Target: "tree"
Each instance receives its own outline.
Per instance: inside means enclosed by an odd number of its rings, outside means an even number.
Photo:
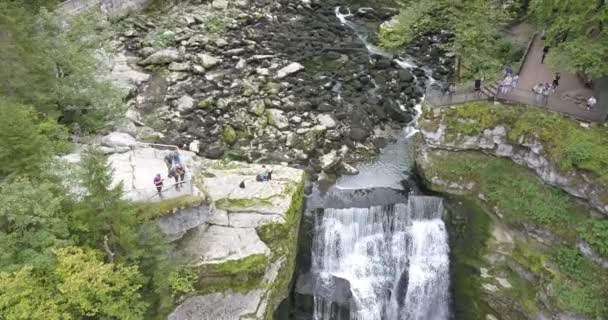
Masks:
[[[142,319],[147,305],[142,299],[141,290],[143,282],[143,278],[136,267],[130,267],[119,264],[103,263],[101,251],[72,247],[53,250],[57,260],[57,266],[53,271],[45,274],[38,274],[29,267],[25,267],[15,273],[0,273],[0,312],[5,320],[72,319],[114,319],[135,320]]]
[[[65,27],[66,23],[65,18],[55,13],[50,12],[43,8],[33,13],[15,1],[0,1],[0,96],[10,97],[15,101],[34,106],[39,111],[54,119],[60,119],[66,123],[78,122],[84,130],[94,130],[104,124],[108,117],[121,107],[120,97],[110,83],[96,79],[96,67],[95,50],[99,48],[105,36],[98,27],[100,20],[94,13],[83,14],[68,21],[69,28]],[[40,4],[33,4],[34,8]]]
[[[31,107],[12,102],[0,97],[0,164],[0,177],[25,175],[34,176],[40,174],[43,168],[50,158],[56,149],[53,143],[48,137],[43,134],[43,131],[50,131],[59,132],[63,129],[51,122],[45,122],[45,126],[40,126],[38,122],[37,116]]]
[[[81,184],[86,190],[86,194],[76,208],[76,216],[80,223],[81,231],[83,231],[82,240],[86,243],[106,251],[108,261],[112,261],[116,258],[122,258],[139,256],[141,253],[138,248],[139,244],[138,235],[139,222],[137,218],[135,209],[132,204],[122,199],[123,193],[122,185],[112,186],[112,170],[105,156],[95,151],[90,151],[83,156],[81,163],[82,169],[80,175]]]
[[[63,211],[62,198],[58,196],[58,186],[48,182],[40,182],[35,184],[25,178],[14,181],[0,186],[0,230],[0,270],[16,270],[22,265],[27,265],[37,268],[48,269],[54,264],[54,258],[49,249],[69,244],[69,216]]]
[[[533,0],[531,5],[532,13],[539,23],[548,26],[547,39],[552,48],[549,52],[548,63],[554,67],[564,67],[573,72],[580,71],[593,78],[608,75],[608,32],[603,25],[608,19],[608,7],[604,6],[604,1],[580,1],[558,0]]]

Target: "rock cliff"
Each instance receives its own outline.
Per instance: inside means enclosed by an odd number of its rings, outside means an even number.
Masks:
[[[169,316],[169,320],[204,319],[272,319],[273,312],[287,295],[295,268],[295,259],[303,193],[304,176],[301,170],[280,166],[267,166],[230,162],[213,161],[197,158],[190,167],[197,179],[195,183],[204,193],[210,205],[182,210],[158,220],[161,229],[175,245],[174,258],[196,272],[195,291],[181,297],[179,306]],[[254,177],[267,169],[272,171],[272,181],[258,182]]]
[[[608,188],[593,174],[577,170],[573,170],[566,172],[560,169],[556,164],[551,162],[540,139],[534,136],[520,136],[515,143],[507,138],[509,128],[503,125],[485,129],[480,135],[449,134],[445,113],[438,108],[427,112],[420,124],[420,130],[425,143],[431,148],[455,151],[479,151],[500,157],[508,158],[520,165],[527,167],[532,170],[546,183],[557,187],[576,197],[584,199],[591,205],[603,214],[608,216]]]

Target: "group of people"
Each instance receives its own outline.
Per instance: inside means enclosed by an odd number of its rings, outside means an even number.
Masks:
[[[555,92],[555,91],[559,85],[559,80],[561,76],[558,71],[553,78],[553,80],[550,85],[549,82],[542,83],[542,82],[539,83],[532,88],[532,92],[537,93],[535,94],[539,97],[543,97],[543,99],[546,99],[549,95],[550,93]]]
[[[518,75],[514,75],[513,71],[511,67],[507,67],[504,71],[505,76],[501,83],[500,89],[502,94],[506,94],[508,93],[513,89],[517,88],[519,77]]]
[[[174,178],[175,180],[175,187],[177,191],[180,191],[185,179],[186,172],[180,156],[177,151],[172,151],[164,157],[164,161],[167,167],[169,179]],[[159,196],[162,196],[162,192],[164,184],[164,179],[162,178],[160,173],[157,173],[153,181]]]
[[[543,83],[539,83],[532,88],[532,93],[533,91],[536,95],[537,99],[541,100],[545,105],[547,103],[549,94],[555,92],[558,86],[559,86],[559,82],[561,77],[560,72],[556,73],[553,80],[551,84],[547,82]]]

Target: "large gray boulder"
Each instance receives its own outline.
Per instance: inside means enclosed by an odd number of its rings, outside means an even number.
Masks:
[[[173,62],[181,60],[181,54],[177,50],[173,49],[163,49],[152,54],[145,59],[139,62],[139,64],[144,65],[158,65],[169,64]]]
[[[281,69],[277,72],[277,77],[278,79],[282,79],[286,77],[299,71],[304,69],[304,66],[296,62],[293,62]]]
[[[101,145],[111,148],[133,147],[137,145],[137,141],[134,137],[127,133],[121,132],[113,132],[101,138]]]

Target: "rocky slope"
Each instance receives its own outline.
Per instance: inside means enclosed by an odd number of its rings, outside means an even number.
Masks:
[[[404,69],[389,57],[369,53],[363,41],[336,17],[336,10],[346,12],[346,8],[337,9],[338,1],[302,1],[298,0],[232,1],[215,0],[209,3],[196,2],[172,7],[161,13],[129,18],[116,27],[119,31],[112,45],[122,55],[112,72],[114,81],[130,84],[132,90],[126,98],[130,107],[126,119],[116,123],[115,129],[136,135],[140,139],[155,139],[165,143],[189,146],[191,150],[210,158],[230,157],[250,161],[311,165],[311,171],[349,171],[340,165],[322,169],[320,159],[333,151],[347,164],[372,156],[386,142],[383,130],[392,125],[400,126],[412,120],[415,105],[423,94],[427,76],[424,70],[411,66]],[[449,33],[424,37],[410,48],[410,52],[428,67],[436,78],[444,78],[452,59],[441,59],[442,52],[436,45],[449,38]],[[355,20],[363,29],[367,25],[378,25],[396,12],[379,6],[372,9],[351,8],[354,15],[348,19]]]
[[[581,171],[572,170],[568,172],[559,169],[557,165],[549,160],[542,143],[538,137],[532,136],[522,136],[514,143],[508,139],[508,127],[501,125],[484,130],[478,135],[449,134],[446,116],[442,109],[436,108],[428,111],[420,123],[420,130],[427,145],[432,148],[456,151],[471,150],[508,158],[520,165],[525,166],[534,171],[545,183],[558,187],[576,197],[584,199],[604,215],[608,216],[608,191],[603,183],[592,174]],[[466,121],[466,119],[459,120],[455,121]]]

